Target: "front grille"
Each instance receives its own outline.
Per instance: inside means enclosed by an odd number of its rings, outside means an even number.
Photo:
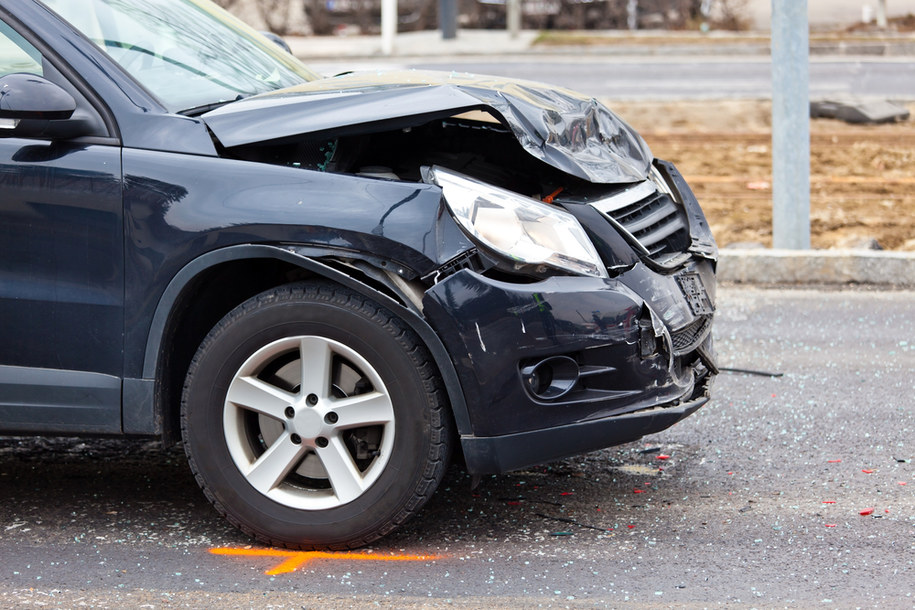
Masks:
[[[641,247],[645,255],[658,262],[665,262],[685,251],[690,245],[689,227],[684,209],[668,195],[659,191],[651,181],[646,181],[621,192],[592,203],[594,207],[628,233]]]
[[[697,318],[694,322],[679,330],[671,333],[673,350],[675,355],[681,355],[689,352],[702,343],[706,336],[711,325],[712,319],[712,315],[708,315]]]

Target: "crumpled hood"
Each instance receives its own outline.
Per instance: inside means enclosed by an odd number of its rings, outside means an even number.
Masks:
[[[645,180],[652,157],[649,147],[632,128],[596,100],[568,90],[527,81],[463,74],[427,71],[355,73],[316,81],[235,102],[206,113],[202,117],[220,143],[228,148],[306,134],[346,134],[412,126],[475,109],[488,111],[506,124],[527,152],[539,159],[567,173],[595,183],[626,183]]]

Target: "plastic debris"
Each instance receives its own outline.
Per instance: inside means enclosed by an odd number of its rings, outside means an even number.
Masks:
[[[575,534],[573,532],[565,531],[560,531],[556,532],[551,532],[550,536],[571,536]]]
[[[822,501],[823,504],[836,504],[836,501],[832,500]]]
[[[828,460],[828,463],[839,463],[843,460],[839,459],[835,459],[831,460]]]
[[[668,460],[670,457],[670,455],[663,454],[659,454],[657,457],[658,460]]]
[[[870,469],[862,469],[862,472],[866,474],[871,474],[875,472],[874,470]]]
[[[884,100],[870,101],[850,100],[816,100],[810,102],[810,118],[819,118],[837,119],[852,124],[867,124],[890,123],[907,120],[911,113],[904,107],[896,103]]]
[[[637,494],[646,493],[646,490],[642,489],[634,489],[633,492]]]
[[[837,524],[833,524],[827,523],[826,522],[825,527],[832,528],[838,527],[837,526]]]
[[[863,516],[867,516],[873,514],[874,512],[874,508],[867,508],[860,511],[859,514]]]
[[[785,374],[781,372],[773,372],[749,369],[729,367],[719,367],[720,371],[732,373],[737,373],[760,376],[776,378],[782,377]],[[774,399],[775,394],[771,395]]]

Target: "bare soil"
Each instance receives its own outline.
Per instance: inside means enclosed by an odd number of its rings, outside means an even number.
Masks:
[[[720,246],[749,242],[772,246],[771,103],[763,101],[679,101],[675,102],[613,102],[609,105],[643,135],[657,157],[674,161],[689,182],[701,202]],[[811,120],[811,243],[817,249],[865,247],[872,238],[884,249],[915,251],[915,120],[881,125],[852,125],[829,119]],[[908,103],[908,109],[915,117],[915,103]]]

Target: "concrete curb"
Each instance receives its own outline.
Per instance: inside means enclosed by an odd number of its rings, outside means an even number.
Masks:
[[[915,288],[915,252],[902,252],[855,250],[778,250],[774,249],[734,250],[723,249],[720,253],[718,268],[718,280],[729,282],[764,284],[812,284],[835,285],[858,284],[884,287]]]

